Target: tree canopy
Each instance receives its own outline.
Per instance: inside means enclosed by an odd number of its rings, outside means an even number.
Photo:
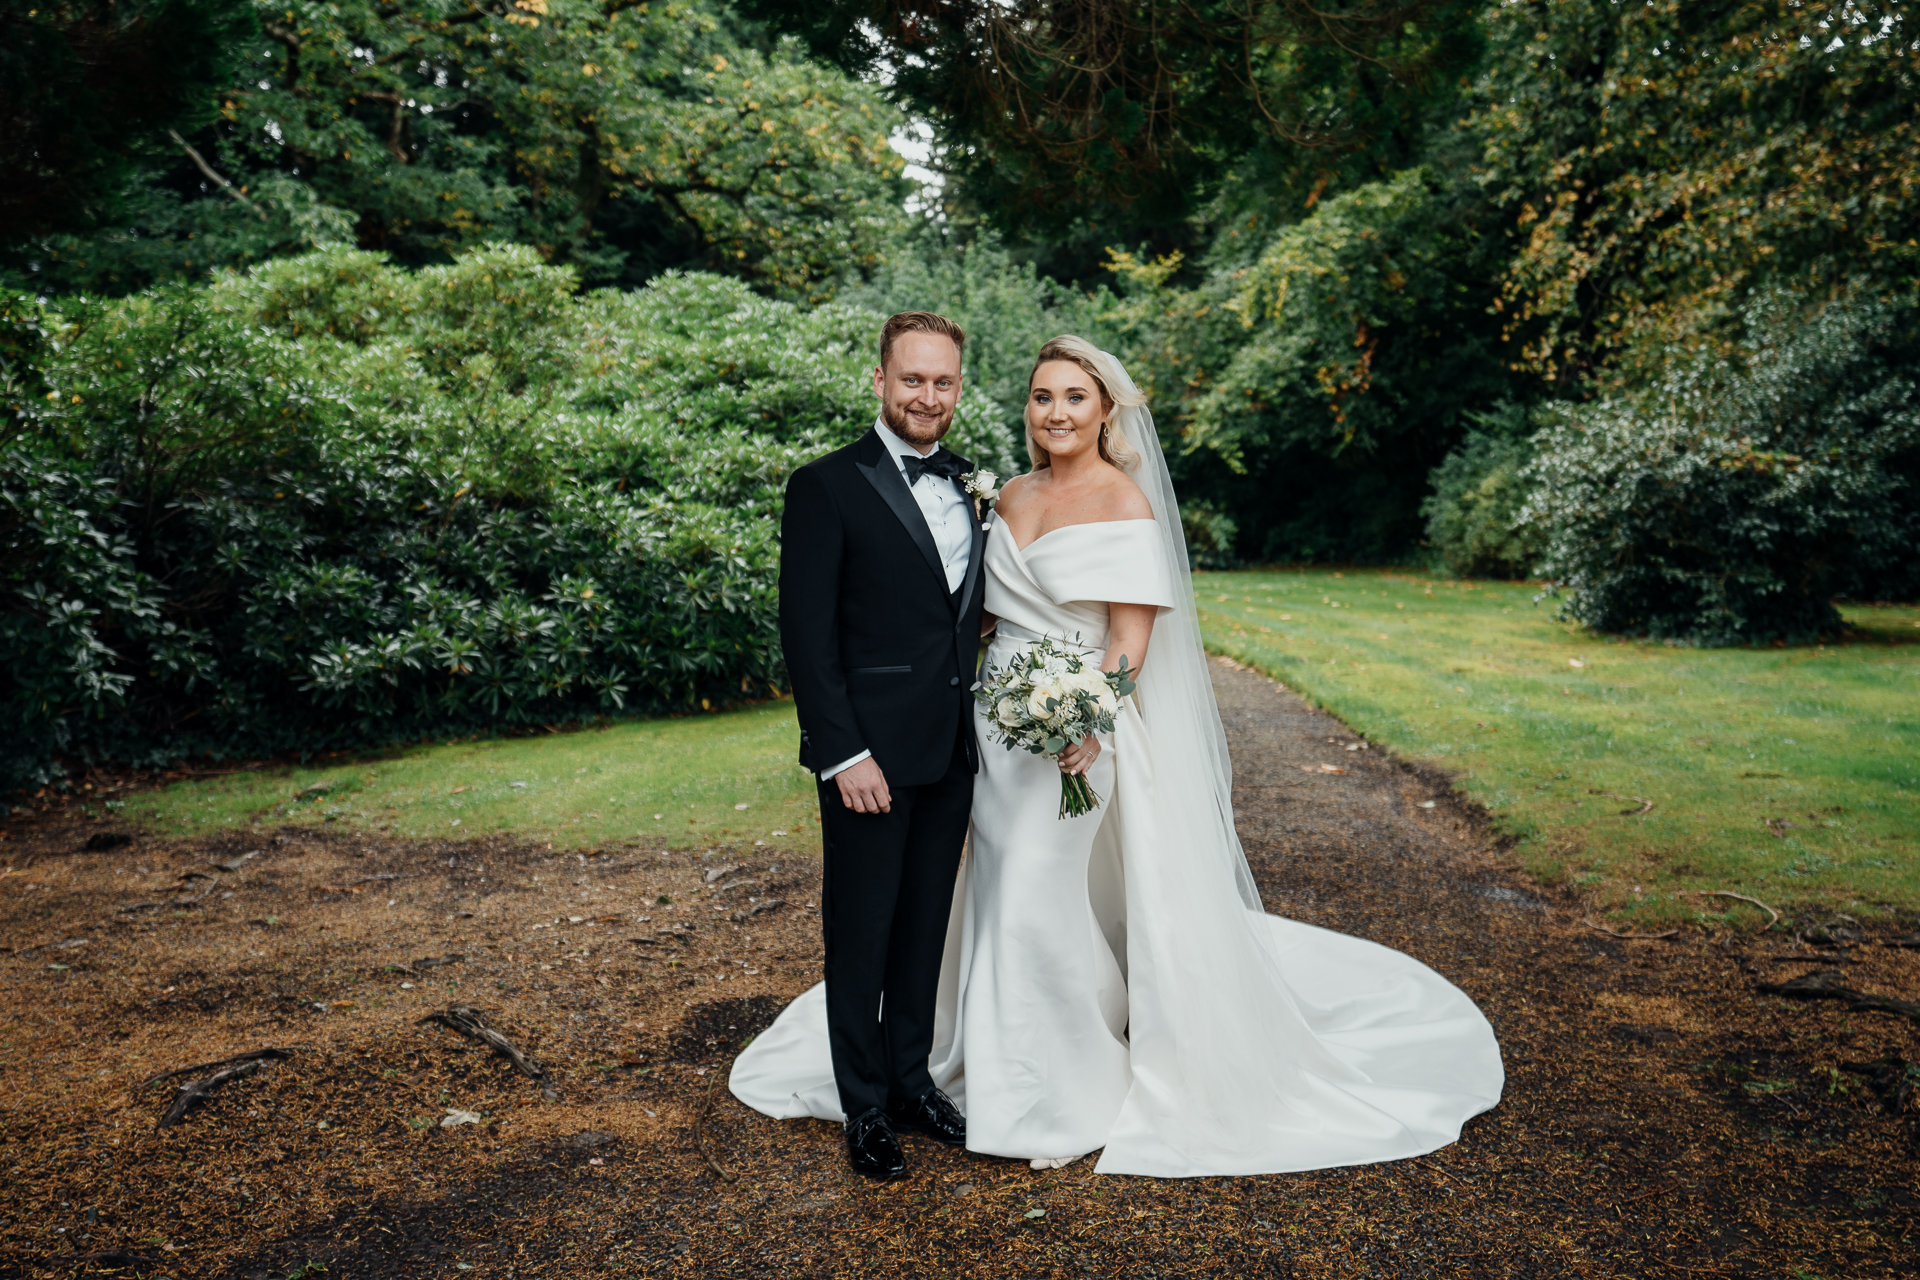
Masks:
[[[1188,221],[1224,194],[1242,215],[1280,201],[1296,210],[1332,185],[1378,177],[1416,162],[1429,119],[1459,93],[1480,52],[1478,4],[1465,0],[843,0],[806,6],[749,0],[742,8],[804,39],[815,54],[863,75],[885,71],[898,102],[938,122],[942,165],[956,209],[1037,246],[1077,245],[1096,260],[1115,238],[1131,247],[1142,233],[1162,232],[1163,248],[1193,243]]]
[[[214,115],[216,94],[231,81],[245,37],[255,26],[250,0],[48,0],[31,5],[10,0],[0,7],[0,167],[7,179],[0,187],[0,225],[9,237],[103,224],[111,219],[130,171],[180,130],[192,131]]]
[[[15,248],[14,261],[62,284],[117,288],[345,238],[409,264],[432,263],[485,241],[521,241],[596,281],[638,284],[671,267],[722,269],[799,297],[840,273],[870,265],[903,219],[902,161],[886,144],[899,116],[877,89],[806,58],[800,49],[704,0],[514,0],[510,3],[439,0],[405,4],[298,1],[258,5],[257,31],[235,44],[235,73],[208,102],[210,121],[131,179],[125,219],[94,234],[46,237]]]
[[[1920,44],[1899,3],[1802,4],[1795,0],[1660,0],[1626,5],[1607,0],[1535,0],[1490,11],[1491,49],[1470,128],[1484,147],[1477,178],[1514,227],[1515,252],[1502,278],[1500,304],[1526,365],[1552,379],[1590,371],[1627,346],[1726,325],[1749,294],[1787,280],[1818,291],[1858,277],[1909,290],[1920,267],[1920,131]]]

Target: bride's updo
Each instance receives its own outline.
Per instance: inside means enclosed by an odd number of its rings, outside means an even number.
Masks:
[[[1096,382],[1108,418],[1098,443],[1098,453],[1103,460],[1131,475],[1142,460],[1129,439],[1124,420],[1136,416],[1125,411],[1145,404],[1145,397],[1115,357],[1084,339],[1073,335],[1061,335],[1048,340],[1041,348],[1029,376],[1029,386],[1040,365],[1050,361],[1068,361],[1079,365]],[[1034,470],[1051,467],[1050,455],[1034,441],[1032,431],[1027,430],[1026,440],[1030,463]]]

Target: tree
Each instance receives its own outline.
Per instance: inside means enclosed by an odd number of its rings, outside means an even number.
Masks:
[[[92,227],[109,218],[131,167],[179,131],[192,132],[213,115],[216,91],[230,81],[236,48],[255,23],[247,0],[37,0],[7,0],[0,8],[0,173],[0,236],[10,237]]]
[[[1468,412],[1515,393],[1487,307],[1502,245],[1487,229],[1471,188],[1423,167],[1322,200],[1306,219],[1255,238],[1247,250],[1219,249],[1201,286],[1181,289],[1170,282],[1177,264],[1117,255],[1115,264],[1128,299],[1114,314],[1136,377],[1152,399],[1184,495],[1218,505],[1238,525],[1238,554],[1265,559],[1390,560],[1406,556],[1420,537],[1418,511],[1429,472],[1461,437]]]
[[[28,246],[42,273],[72,283],[123,287],[346,237],[408,265],[436,262],[485,240],[531,243],[550,261],[578,266],[587,281],[637,283],[673,266],[725,269],[787,294],[821,293],[837,273],[866,266],[901,217],[902,163],[885,142],[898,116],[875,89],[805,60],[796,44],[773,42],[705,0],[419,0],[401,5],[359,0],[260,3],[259,34],[242,49],[246,71],[217,98],[218,118],[191,139],[196,152],[148,179],[138,215],[121,234]]]
[[[1910,290],[1920,258],[1920,138],[1912,108],[1920,85],[1920,41],[1899,3],[1800,4],[1797,0],[1529,0],[1495,7],[1490,18],[1491,54],[1471,125],[1485,141],[1479,179],[1510,219],[1518,241],[1500,298],[1517,360],[1553,379],[1595,372],[1641,342],[1654,353],[1672,338],[1729,322],[1753,291],[1782,280],[1806,287],[1862,276]]]
[[[1043,241],[1076,241],[1095,252],[1115,238],[1132,245],[1137,231],[1181,223],[1207,206],[1235,170],[1250,165],[1259,172],[1262,203],[1281,198],[1297,211],[1312,196],[1416,163],[1421,137],[1435,106],[1450,99],[1480,52],[1476,5],[1465,0],[940,0],[842,0],[807,6],[748,0],[742,8],[804,38],[815,53],[863,74],[886,70],[898,100],[935,118],[945,135],[941,157],[957,199],[1007,231]]]

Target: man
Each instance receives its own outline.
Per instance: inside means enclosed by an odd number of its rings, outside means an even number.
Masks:
[[[880,418],[861,439],[798,470],[789,482],[782,528],[781,633],[801,730],[801,763],[818,774],[824,853],[823,919],[829,1039],[850,1161],[864,1175],[891,1179],[906,1171],[897,1131],[913,1129],[955,1146],[965,1143],[965,1120],[928,1074],[939,968],[978,762],[969,691],[982,614],[981,531],[961,482],[972,465],[940,447],[960,396],[963,331],[944,316],[908,311],[885,322],[873,382]]]

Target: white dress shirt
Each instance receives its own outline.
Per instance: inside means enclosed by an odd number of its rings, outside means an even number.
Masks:
[[[969,504],[958,482],[923,472],[917,482],[910,483],[910,490],[926,521],[942,563],[950,593],[959,589],[969,566],[972,541],[973,522]],[[932,457],[932,451],[923,455],[916,447],[899,437],[879,418],[873,429],[905,479],[905,458]],[[871,755],[870,751],[863,752],[821,772],[818,777],[824,781]]]

